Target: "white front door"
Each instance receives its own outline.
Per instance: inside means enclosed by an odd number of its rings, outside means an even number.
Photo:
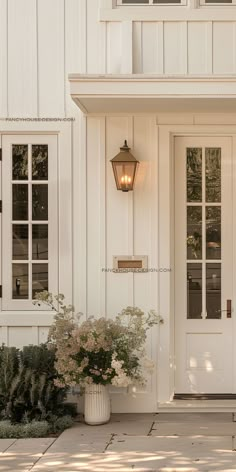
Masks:
[[[231,138],[225,137],[175,137],[175,303],[175,354],[176,358],[175,393],[201,394],[233,393],[233,327],[231,309],[233,277],[232,222],[233,201],[232,194],[232,161]]]

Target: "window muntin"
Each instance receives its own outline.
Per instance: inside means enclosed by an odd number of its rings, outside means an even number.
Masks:
[[[48,290],[48,261],[47,257],[48,253],[44,252],[45,257],[44,264],[39,263],[38,270],[36,264],[39,259],[39,242],[36,235],[34,222],[37,222],[38,231],[40,234],[40,225],[46,226],[46,234],[48,234],[48,180],[48,145],[12,144],[12,175],[13,179],[11,184],[13,201],[12,216],[12,243],[13,251],[12,258],[15,262],[12,262],[12,299],[33,299],[37,291]],[[34,234],[34,251],[29,251],[33,244],[33,232]],[[18,256],[21,263],[17,262]],[[48,246],[48,240],[44,243]]]

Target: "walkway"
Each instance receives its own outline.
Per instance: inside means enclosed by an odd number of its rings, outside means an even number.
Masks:
[[[162,472],[236,472],[236,424],[231,413],[163,413],[159,414],[133,414],[113,415],[110,423],[100,426],[89,426],[79,422],[72,428],[66,431],[58,438],[15,440],[0,440],[0,472],[23,472],[27,471],[38,472],[122,472],[130,471],[147,472],[155,471]]]

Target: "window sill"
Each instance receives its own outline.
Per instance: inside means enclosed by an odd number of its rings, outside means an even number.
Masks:
[[[171,21],[175,22],[182,21],[232,21],[233,16],[231,15],[235,14],[235,6],[222,6],[210,7],[205,5],[198,8],[190,8],[184,5],[180,5],[176,7],[164,7],[160,5],[149,6],[144,7],[130,7],[126,6],[118,8],[99,8],[99,21],[103,22],[142,21]]]

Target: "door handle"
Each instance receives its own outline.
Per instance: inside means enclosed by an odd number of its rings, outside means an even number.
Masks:
[[[227,318],[231,318],[232,316],[232,300],[230,299],[229,298],[226,302],[226,316]]]
[[[218,313],[222,313],[226,312],[226,317],[228,318],[232,318],[232,301],[233,300],[229,299],[227,300],[226,301],[226,309],[224,310],[217,310]]]

